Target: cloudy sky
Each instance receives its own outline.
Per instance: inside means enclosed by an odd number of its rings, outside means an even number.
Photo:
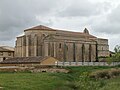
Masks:
[[[73,31],[82,32],[85,27],[89,29],[90,33],[99,37],[100,38],[105,38],[109,39],[110,51],[111,49],[112,51],[115,46],[120,44],[120,38],[119,40],[120,34],[120,0],[0,0],[0,45],[6,45],[15,46],[15,40],[16,36],[23,34],[24,29],[34,26],[42,24],[42,25],[46,25],[50,27],[61,29],[69,30]]]

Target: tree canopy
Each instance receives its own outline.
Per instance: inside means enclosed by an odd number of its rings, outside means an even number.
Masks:
[[[120,46],[118,45],[116,45],[114,49],[115,53],[120,53]]]
[[[116,45],[114,49],[115,53],[115,56],[114,54],[113,58],[115,61],[120,61],[120,46],[118,45]]]

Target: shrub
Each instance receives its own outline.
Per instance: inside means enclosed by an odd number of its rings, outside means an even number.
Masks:
[[[103,78],[110,78],[109,73],[109,71],[107,70],[100,70],[95,72],[94,72],[89,75],[91,76],[89,77],[98,79]]]
[[[87,72],[86,72],[81,75],[80,76],[78,80],[78,81],[75,82],[75,87],[79,90],[97,90],[105,85],[104,81],[101,80],[99,83],[97,80],[92,80],[94,79],[89,78],[89,76]],[[76,89],[75,88],[75,90],[76,90]]]
[[[114,78],[112,77],[120,76],[120,69],[108,69],[104,70],[99,70],[95,72],[92,72],[89,76],[90,78],[101,79],[105,79]]]
[[[120,69],[111,69],[109,73],[112,79],[112,77],[120,76]]]

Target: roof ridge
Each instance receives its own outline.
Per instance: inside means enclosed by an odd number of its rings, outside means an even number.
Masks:
[[[41,30],[39,29],[46,30],[55,30],[51,28],[43,25],[37,25],[39,26],[35,26],[27,29],[24,31],[29,30],[35,30],[33,29],[37,30]]]
[[[0,51],[14,51],[9,49],[8,48],[2,47],[1,47],[0,46]]]

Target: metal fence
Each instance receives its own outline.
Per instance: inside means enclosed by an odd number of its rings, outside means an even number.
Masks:
[[[112,63],[106,62],[55,62],[55,65],[60,66],[113,66],[120,65],[120,62],[110,62]]]

